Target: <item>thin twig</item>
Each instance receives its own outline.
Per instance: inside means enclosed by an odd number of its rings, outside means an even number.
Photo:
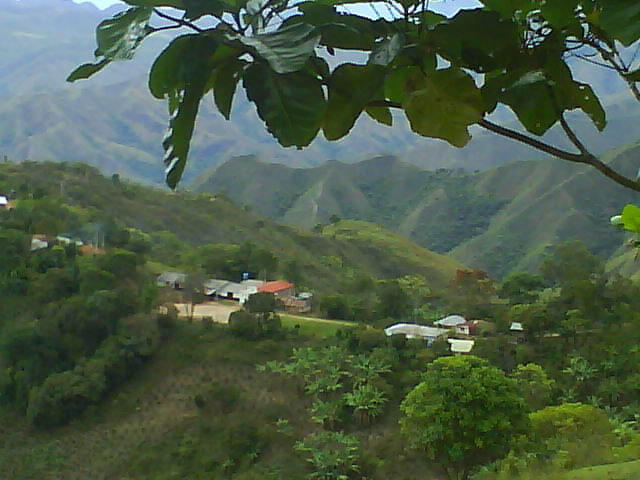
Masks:
[[[181,26],[187,27],[199,33],[203,33],[205,30],[190,22],[183,19],[177,18],[167,14],[163,12],[157,8],[153,8],[153,12],[160,17],[170,21],[172,21]]]
[[[505,137],[513,139],[563,160],[589,165],[593,167],[618,184],[635,191],[640,192],[640,183],[625,176],[614,170],[589,152],[586,153],[576,154],[562,150],[516,131],[495,124],[485,119],[481,119],[478,123],[481,127]]]

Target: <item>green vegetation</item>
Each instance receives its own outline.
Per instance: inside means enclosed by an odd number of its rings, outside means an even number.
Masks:
[[[573,130],[566,114],[580,109],[601,132],[606,126],[606,113],[590,82],[576,80],[568,59],[577,48],[598,59],[592,62],[613,70],[640,102],[640,72],[634,55],[616,46],[632,47],[640,38],[640,31],[636,26],[639,13],[633,5],[603,0],[573,0],[564,10],[530,2],[515,6],[508,0],[487,0],[479,7],[461,10],[451,18],[434,12],[421,0],[379,2],[392,16],[383,18],[373,5],[373,19],[341,8],[352,0],[333,0],[327,4],[300,5],[294,1],[260,4],[204,6],[179,2],[170,5],[182,12],[182,18],[175,18],[156,9],[167,4],[161,0],[140,2],[128,0],[129,9],[99,23],[94,62],[78,66],[68,77],[69,82],[89,78],[114,61],[132,58],[142,41],[156,33],[186,27],[191,33],[174,38],[156,59],[149,73],[149,89],[154,98],[167,100],[170,116],[168,133],[162,142],[167,184],[175,189],[185,169],[201,99],[213,90],[216,108],[229,120],[236,88],[240,84],[267,128],[283,147],[307,147],[321,131],[330,142],[347,136],[360,116],[365,113],[380,124],[393,125],[392,109],[403,111],[414,133],[426,137],[443,139],[455,147],[464,147],[471,139],[469,127],[476,125],[494,134],[520,142],[567,162],[590,165],[619,185],[640,192],[640,186],[631,174],[614,170],[595,156]],[[332,67],[318,53],[321,46],[334,56],[336,49],[367,51],[369,60],[364,66],[339,59]],[[528,134],[509,129],[486,118],[500,106],[510,108]],[[561,125],[562,138],[579,152],[557,147],[541,137],[557,124]],[[157,27],[154,15],[171,24]],[[479,75],[479,86],[471,74]],[[206,27],[198,24],[205,17]]]
[[[607,224],[608,219],[619,212],[622,205],[636,201],[635,193],[608,182],[597,173],[576,165],[558,165],[553,160],[524,161],[485,171],[473,173],[449,170],[425,171],[392,157],[379,157],[349,165],[333,162],[313,169],[296,169],[265,163],[249,158],[233,159],[192,185],[198,190],[211,193],[224,192],[234,201],[250,205],[255,212],[285,224],[312,230],[319,224],[326,225],[331,215],[336,214],[344,220],[362,220],[379,224],[433,251],[448,254],[462,263],[486,270],[493,276],[502,277],[513,271],[535,271],[550,246],[566,241],[580,240],[603,260],[623,255],[623,235]],[[636,169],[636,157],[640,148],[634,143],[609,153],[605,158],[613,166],[626,172]],[[622,261],[616,263],[616,271],[635,268],[633,261]],[[285,205],[280,199],[283,195],[290,199]]]

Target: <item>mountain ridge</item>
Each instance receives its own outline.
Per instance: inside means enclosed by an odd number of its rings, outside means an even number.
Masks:
[[[435,251],[449,254],[463,263],[501,276],[514,269],[534,270],[550,246],[563,241],[583,239],[589,248],[604,258],[612,256],[621,243],[621,234],[609,226],[608,219],[625,204],[637,201],[637,194],[615,184],[593,169],[557,160],[521,161],[474,173],[443,169],[428,172],[393,156],[381,156],[353,164],[330,162],[316,168],[304,169],[266,163],[255,157],[245,156],[227,162],[191,185],[196,191],[224,193],[235,201],[279,222],[308,229],[331,221],[332,216],[378,223]],[[632,176],[640,151],[640,144],[633,144],[609,153],[602,158],[618,169]]]

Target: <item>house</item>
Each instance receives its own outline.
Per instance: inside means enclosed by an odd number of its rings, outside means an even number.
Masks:
[[[522,324],[519,322],[512,322],[511,326],[510,327],[510,331],[514,333],[520,333],[524,331]]]
[[[9,199],[4,195],[0,195],[0,209],[4,208],[8,208],[9,204]]]
[[[457,325],[455,328],[457,334],[469,336],[480,335],[484,331],[490,331],[495,329],[495,325],[491,322],[486,321],[482,320],[471,320],[464,323]]]
[[[297,313],[308,313],[312,308],[313,298],[313,294],[309,292],[303,292],[295,296],[283,299],[283,302],[287,310]]]
[[[46,237],[42,235],[33,235],[31,239],[30,250],[32,252],[39,250],[48,248],[49,244],[49,243]]]
[[[466,323],[466,319],[459,315],[450,315],[443,318],[433,323],[438,327],[445,328],[455,328],[461,324]]]
[[[203,283],[204,291],[205,295],[210,296],[214,296],[221,299],[226,299],[238,301],[243,304],[247,301],[250,295],[258,292],[258,286],[264,283],[264,282],[257,280],[245,280],[240,283],[238,283],[226,280],[214,279],[209,279]]]
[[[450,346],[451,352],[456,354],[463,353],[470,353],[475,343],[475,340],[459,339],[448,339]]]
[[[416,324],[398,323],[386,328],[384,333],[388,336],[397,335],[403,335],[408,339],[418,338],[426,340],[429,345],[438,338],[448,334],[449,330],[448,329],[438,328]]]
[[[69,245],[73,244],[77,247],[81,247],[84,243],[80,240],[75,240],[69,236],[65,235],[60,235],[55,237],[55,240],[59,243],[65,245]]]
[[[182,289],[184,284],[186,280],[186,274],[177,272],[163,272],[157,279],[157,284],[161,286],[168,286],[175,289]]]
[[[278,299],[283,300],[286,298],[293,297],[295,285],[289,282],[281,280],[262,283],[258,288],[258,292],[262,292],[271,293]]]
[[[220,291],[222,291],[224,286],[231,282],[227,281],[229,280],[209,279],[203,283],[204,292],[206,296],[215,296]]]

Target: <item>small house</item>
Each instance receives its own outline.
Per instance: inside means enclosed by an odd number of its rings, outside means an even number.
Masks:
[[[289,282],[281,280],[262,283],[258,288],[258,292],[264,292],[273,294],[277,299],[283,300],[294,296],[294,291],[295,285]]]
[[[297,313],[308,313],[312,308],[313,298],[313,294],[309,292],[303,292],[295,296],[282,299],[286,309],[289,311]]]
[[[438,328],[416,324],[398,323],[386,328],[384,333],[388,336],[397,335],[404,335],[406,339],[411,339],[415,338],[424,339],[429,345],[438,338],[447,335],[449,331],[448,329]]]
[[[460,335],[473,336],[480,335],[484,332],[491,331],[495,330],[495,325],[491,322],[486,321],[482,320],[471,320],[464,323],[460,324],[455,327],[456,333]]]
[[[456,354],[465,353],[470,353],[476,341],[465,339],[449,339],[447,340],[449,343],[451,352]]]
[[[4,195],[0,195],[0,209],[8,208],[9,204],[9,198]]]
[[[450,315],[443,318],[433,323],[436,327],[451,329],[458,327],[456,326],[466,323],[466,319],[459,315]]]
[[[49,244],[49,243],[46,237],[41,235],[33,235],[31,239],[30,250],[32,252],[48,248]]]
[[[178,290],[182,289],[185,283],[186,279],[186,274],[177,272],[165,272],[157,277],[157,284],[160,286],[168,286]]]
[[[512,323],[510,326],[510,331],[513,333],[522,333],[524,330],[521,322],[512,322]]]

